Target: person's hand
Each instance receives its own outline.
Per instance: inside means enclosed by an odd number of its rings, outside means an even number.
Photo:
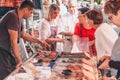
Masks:
[[[93,66],[92,61],[91,59],[82,59],[82,62],[90,66]]]
[[[110,59],[105,59],[103,63],[97,68],[102,69],[110,68],[109,67],[109,63]]]
[[[21,67],[22,63],[22,61],[18,61],[16,67],[16,68]]]
[[[108,56],[103,56],[98,60],[102,61],[106,59],[110,59],[112,57]]]
[[[61,35],[65,35],[65,32],[60,32],[59,34]]]
[[[91,58],[90,54],[86,52],[84,53],[86,57]]]
[[[45,48],[48,47],[50,47],[50,45],[45,41],[40,41],[40,45]]]
[[[58,34],[62,35],[67,36],[72,36],[74,34],[71,32],[61,32]]]
[[[64,43],[64,39],[59,39],[59,43],[60,42]]]

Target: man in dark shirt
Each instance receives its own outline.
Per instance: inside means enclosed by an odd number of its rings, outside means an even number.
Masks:
[[[34,6],[32,2],[30,0],[27,0],[23,1],[21,5],[18,9],[7,12],[1,19],[0,22],[0,80],[2,80],[10,73],[16,68],[21,66],[22,65],[22,61],[20,55],[18,44],[19,40],[20,37],[28,41],[39,43],[41,45],[45,47],[46,45],[47,47],[47,43],[44,41],[42,41],[33,37],[26,33],[22,23],[22,19],[26,19],[30,17],[32,14],[34,10]]]

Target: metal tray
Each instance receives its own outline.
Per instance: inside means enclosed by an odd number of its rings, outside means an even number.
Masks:
[[[86,55],[83,53],[72,53],[66,52],[62,52],[60,56],[62,57],[71,58],[86,58]]]
[[[60,80],[81,80],[83,78],[84,75],[83,75],[82,70],[72,70],[71,73],[69,75],[67,75],[63,73],[65,70],[68,70],[66,67],[66,66],[58,66],[58,65],[56,65],[54,66],[54,69],[52,69],[52,74],[55,73],[55,75],[58,75],[57,78],[59,77]],[[53,77],[53,74],[52,77]],[[82,75],[80,76],[80,75]],[[55,77],[55,76],[54,76]],[[82,77],[81,76],[82,76]]]
[[[81,71],[82,69],[82,65],[80,64],[55,64],[53,68],[53,70],[59,70],[59,71],[67,69],[73,70],[77,70]]]
[[[58,58],[55,63],[58,64],[58,63],[61,64],[82,64],[82,59],[80,58]]]
[[[58,52],[46,51],[41,51],[38,53],[37,54],[35,58],[42,59],[43,59],[56,60],[56,59],[58,56]]]

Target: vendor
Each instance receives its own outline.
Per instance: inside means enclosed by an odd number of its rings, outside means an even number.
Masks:
[[[2,80],[8,75],[16,68],[20,67],[22,65],[22,61],[20,55],[20,53],[18,45],[20,37],[28,41],[39,43],[41,45],[45,47],[46,45],[47,47],[47,43],[43,41],[39,40],[35,38],[34,38],[25,32],[25,30],[22,23],[22,19],[26,19],[30,17],[31,17],[32,14],[34,10],[34,6],[32,2],[28,0],[24,0],[19,8],[8,12],[1,18],[0,23],[0,62],[1,60],[0,65],[0,80]]]

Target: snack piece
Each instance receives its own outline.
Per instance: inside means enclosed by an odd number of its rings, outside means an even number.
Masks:
[[[81,66],[79,65],[75,65],[74,68],[74,70],[81,70]]]
[[[46,56],[43,54],[39,54],[35,57],[38,58],[44,58]]]
[[[68,61],[68,63],[74,63],[76,60],[70,58]]]
[[[57,54],[55,53],[57,52],[51,52],[50,56],[49,57],[53,59],[55,58]]]
[[[70,65],[68,65],[67,67],[66,65],[67,69],[72,70],[74,70],[74,66]]]
[[[81,72],[77,73],[76,76],[80,78],[84,77],[84,74]]]

